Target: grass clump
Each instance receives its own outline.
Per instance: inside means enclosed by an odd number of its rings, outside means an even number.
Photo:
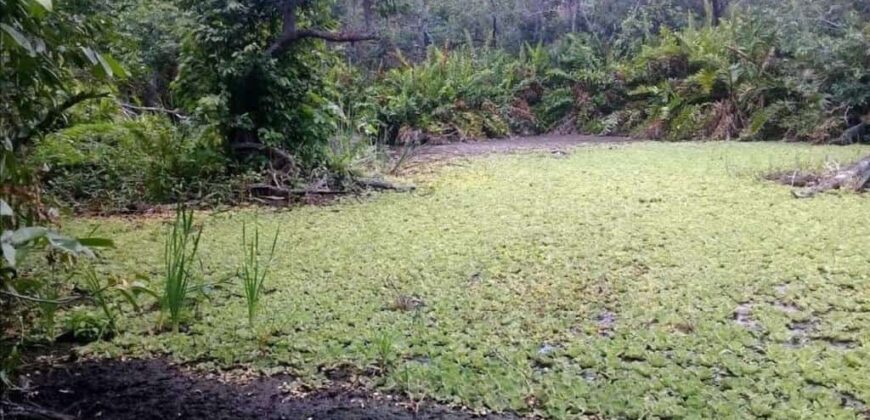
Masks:
[[[242,235],[242,244],[244,255],[244,259],[239,274],[242,281],[243,289],[247,308],[248,320],[249,326],[253,328],[257,309],[259,304],[271,263],[273,261],[280,231],[276,231],[267,255],[264,259],[260,251],[260,237],[259,228],[255,228],[253,237],[249,239],[247,233],[246,225],[243,224]]]
[[[164,256],[164,286],[160,300],[163,313],[169,316],[170,323],[174,331],[178,332],[184,311],[190,300],[190,295],[196,288],[193,271],[201,237],[202,229],[194,226],[194,215],[192,210],[179,207],[176,211],[176,215],[165,241]]]

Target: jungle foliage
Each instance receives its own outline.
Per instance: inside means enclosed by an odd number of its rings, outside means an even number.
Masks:
[[[64,61],[55,84],[70,93],[55,98],[51,84],[25,84],[9,65],[2,70],[19,85],[3,90],[3,104],[18,103],[21,109],[4,109],[4,142],[31,136],[28,163],[47,169],[40,177],[51,197],[83,209],[110,211],[135,209],[145,203],[166,203],[178,199],[245,197],[253,192],[240,185],[252,181],[278,191],[325,185],[333,189],[347,188],[349,177],[372,173],[379,145],[455,141],[555,132],[629,136],[666,140],[719,139],[854,142],[866,140],[866,125],[859,126],[870,111],[870,9],[857,2],[834,0],[811,2],[696,0],[616,1],[568,0],[436,1],[172,1],[67,2],[48,14],[34,0],[3,3],[17,6],[19,15],[32,9],[33,23],[14,21],[4,27],[4,60],[20,64],[18,71],[44,67],[44,60]],[[70,22],[78,22],[65,38],[74,44],[85,39],[102,47],[55,49],[27,41],[26,28],[43,31],[48,39]],[[24,118],[43,131],[26,134]],[[46,113],[47,99],[66,106]],[[80,104],[91,96],[105,98]]]
[[[412,63],[400,56],[397,68],[373,75],[365,84],[373,86],[354,99],[354,103],[377,100],[378,119],[394,141],[406,139],[401,134],[418,129],[424,137],[452,140],[557,131],[604,135],[619,134],[648,139],[679,140],[706,139],[776,140],[781,139],[817,142],[862,142],[862,135],[841,137],[845,130],[862,122],[870,109],[870,29],[859,10],[818,5],[806,6],[787,2],[775,5],[753,4],[733,11],[726,17],[688,14],[683,26],[651,25],[645,10],[626,18],[624,32],[615,36],[593,31],[569,33],[548,44],[525,42],[515,55],[493,47],[494,35],[476,43],[473,35],[466,33],[467,41],[459,47],[429,45],[424,60]],[[646,28],[643,34],[630,29],[638,26]]]

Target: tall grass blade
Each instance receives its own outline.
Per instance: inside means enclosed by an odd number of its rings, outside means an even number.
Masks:
[[[166,239],[164,255],[165,271],[165,280],[162,301],[162,307],[164,314],[168,313],[173,330],[177,332],[179,328],[185,307],[189,301],[188,296],[193,284],[193,264],[197,254],[202,231],[194,226],[194,218],[193,211],[179,207],[176,212],[176,217]]]
[[[260,255],[260,237],[259,228],[255,228],[253,236],[249,241],[247,231],[247,227],[243,224],[243,244],[244,259],[239,274],[241,278],[248,311],[248,320],[249,326],[253,328],[255,322],[256,314],[269,270],[274,257],[278,239],[279,231],[276,231],[268,254],[265,258]]]

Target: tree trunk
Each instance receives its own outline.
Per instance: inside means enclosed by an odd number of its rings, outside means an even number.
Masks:
[[[373,33],[374,31],[373,24],[374,26],[374,12],[373,7],[372,0],[363,0],[362,5],[364,17],[365,27],[365,31],[368,33]]]
[[[160,74],[157,70],[153,70],[150,79],[146,83],[143,98],[143,104],[147,107],[158,107],[163,105],[159,102],[161,97],[159,89]]]
[[[724,14],[728,4],[728,0],[711,0],[712,16],[712,22],[714,26],[719,24]]]
[[[499,30],[497,13],[497,9],[496,5],[495,0],[490,0],[491,15],[492,35],[491,33],[492,41],[492,47],[497,49],[499,37]]]
[[[577,23],[578,5],[577,0],[571,0],[571,32],[576,34],[577,30]]]

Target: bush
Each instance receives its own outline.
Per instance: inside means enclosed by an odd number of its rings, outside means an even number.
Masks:
[[[45,167],[44,179],[48,193],[55,198],[79,208],[105,211],[134,210],[142,203],[165,203],[178,199],[201,195],[204,189],[204,183],[226,183],[226,162],[220,150],[220,139],[206,130],[196,134],[185,132],[185,128],[176,126],[164,118],[147,116],[120,122],[106,122],[77,125],[48,136],[37,145],[32,156],[33,163]]]
[[[515,98],[529,83],[524,85],[522,81],[533,77],[533,72],[521,72],[521,61],[503,52],[486,49],[478,50],[468,47],[452,51],[431,48],[425,61],[418,64],[406,64],[402,67],[387,72],[378,82],[376,91],[380,101],[379,118],[391,141],[398,141],[400,131],[421,131],[424,140],[441,141],[503,137],[511,134],[511,109]]]

